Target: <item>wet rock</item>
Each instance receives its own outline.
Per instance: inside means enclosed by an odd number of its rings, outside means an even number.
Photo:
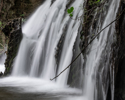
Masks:
[[[4,76],[3,75],[2,71],[1,73],[0,71],[0,77]]]
[[[7,54],[7,58],[5,62],[5,66],[6,70],[5,71],[5,75],[6,75],[10,74],[13,67],[13,64],[12,66],[15,57],[16,57],[18,50],[20,42],[22,38],[22,30],[20,29],[18,30],[17,30],[10,34],[8,46]]]
[[[13,31],[17,30],[20,26],[19,27],[21,20],[21,18],[16,18],[18,19],[14,19],[7,23],[3,29],[2,28],[2,32],[6,35],[5,36],[9,37],[9,36]]]
[[[6,70],[5,71],[5,75],[11,74],[10,73],[12,69],[14,58],[15,58],[18,51],[18,49],[20,42],[22,38],[22,33],[20,19],[14,19],[14,20],[8,23],[2,31],[3,31],[6,36],[8,36],[9,40],[7,54],[7,58],[5,62],[5,66]]]
[[[114,54],[114,58],[116,59],[114,64],[115,68],[115,100],[125,100],[125,76],[124,78],[125,74],[125,11],[121,16],[120,18],[116,23],[117,40],[117,41],[116,45],[114,49],[115,53]],[[125,4],[124,0],[121,0],[119,9],[118,14],[119,15],[125,8]]]
[[[11,19],[23,16],[27,17],[28,15],[29,17],[29,13],[30,15],[33,11],[35,9],[46,0],[1,0],[0,1],[0,3],[1,5],[2,4],[1,6],[0,4],[0,9],[1,10],[0,15],[0,19],[4,20]],[[2,3],[1,2],[3,1],[3,4]]]
[[[58,43],[56,50],[56,54],[55,55],[57,67],[56,73],[58,73],[59,62],[61,58],[61,55],[63,47],[66,34],[67,28],[69,26],[66,25],[63,29],[63,33]]]
[[[57,0],[51,0],[51,6],[55,1]]]
[[[70,69],[69,72],[68,82],[67,83],[70,87],[82,89],[83,85],[83,78],[84,80],[83,71],[83,56],[81,55],[82,56],[78,57],[76,61],[71,65],[69,69]],[[74,44],[73,48],[72,52],[73,50],[73,54],[72,61],[76,58],[81,51],[80,49],[80,45],[79,44],[81,40],[80,37],[80,33],[82,29],[82,25],[81,25],[78,30],[78,34],[77,32],[78,36],[77,34],[76,40]]]

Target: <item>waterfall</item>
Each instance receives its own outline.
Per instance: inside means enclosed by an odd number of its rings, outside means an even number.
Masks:
[[[21,43],[19,49],[14,66],[12,74],[14,76],[22,76],[37,77],[42,78],[46,80],[49,80],[54,77],[59,73],[68,65],[71,63],[73,54],[73,48],[78,32],[78,31],[80,24],[80,20],[73,20],[70,18],[66,11],[66,5],[68,4],[67,0],[56,0],[51,6],[51,0],[46,0],[30,18],[23,26],[23,38]],[[83,4],[83,0],[76,0],[75,2],[70,5],[74,7],[73,18],[74,19],[75,19],[79,16],[82,15],[83,11],[79,5]],[[65,40],[63,44],[63,48],[61,51],[61,55],[59,63],[59,65],[57,66],[55,57],[57,49],[57,45],[59,44],[60,40],[60,39],[63,34],[65,34]],[[67,85],[68,76],[69,72],[68,68],[56,81],[57,83],[61,85]]]
[[[115,33],[115,23],[111,25],[102,32],[99,37],[96,38],[87,49],[88,54],[86,56],[85,69],[84,90],[84,94],[88,99],[89,100],[106,100],[108,89],[109,81],[108,77],[109,71],[111,71],[115,69],[111,69],[110,64],[110,58],[112,51],[111,47],[113,43],[114,42],[116,41],[116,37],[114,33]],[[95,29],[96,29],[95,32],[96,34],[102,29],[105,27],[114,20],[116,19],[116,16],[119,5],[120,0],[112,0],[110,4],[109,5],[108,11],[105,13],[105,17],[103,22],[101,26],[101,22],[102,20],[101,18],[101,14],[98,20],[98,24]],[[113,76],[114,78],[114,73],[110,72],[112,80],[111,90],[112,100],[114,100],[114,83]],[[94,32],[91,26],[90,33],[93,34]],[[99,26],[99,30],[98,28]]]
[[[0,79],[0,87],[8,84],[10,86],[20,86],[24,87],[23,89],[29,92],[33,91],[32,89],[36,88],[35,91],[53,92],[55,92],[57,88],[57,93],[60,91],[67,92],[75,92],[81,93],[76,90],[70,89],[72,90],[63,90],[64,87],[69,88],[67,83],[69,76],[70,68],[61,74],[57,79],[53,80],[54,82],[50,84],[50,79],[56,76],[72,62],[73,56],[74,45],[79,35],[79,28],[81,24],[81,20],[73,20],[75,19],[83,14],[83,8],[80,7],[83,6],[84,0],[73,0],[75,1],[69,5],[74,7],[73,18],[70,18],[66,11],[67,4],[69,4],[70,0],[55,0],[51,6],[51,0],[46,0],[35,12],[27,21],[23,26],[22,29],[23,34],[23,38],[20,45],[18,53],[15,59],[14,66],[12,72],[11,77],[6,79]],[[82,76],[83,84],[82,91],[82,97],[78,98],[70,98],[75,100],[77,99],[84,100],[106,100],[107,98],[108,90],[109,86],[111,90],[111,100],[114,100],[114,70],[111,66],[111,61],[110,63],[111,58],[112,44],[116,41],[115,28],[115,23],[113,23],[100,34],[85,50],[85,54],[81,55],[79,59],[83,62],[78,65],[83,65],[80,69]],[[92,25],[89,31],[91,36],[94,32],[95,36],[97,33],[111,22],[116,19],[118,9],[120,0],[107,0],[105,7],[107,7],[107,11],[105,11],[104,16],[99,15],[96,28],[93,30]],[[55,58],[58,52],[60,48],[58,48],[59,43],[63,47],[60,51],[60,57]],[[90,37],[88,41],[92,40]],[[81,51],[78,48],[77,51]],[[77,43],[77,48],[79,43]],[[63,40],[60,39],[63,37]],[[27,83],[24,82],[27,80]],[[109,77],[112,79],[111,81]],[[96,12],[95,15],[96,18]]]
[[[4,51],[1,55],[0,53],[0,74],[1,72],[4,73],[5,71],[5,67],[4,63],[6,58],[6,54],[4,54]]]
[[[6,52],[7,48],[5,45],[4,50],[3,49],[0,53],[0,74],[1,72],[4,73],[5,71],[5,67],[4,62],[5,64],[6,55],[5,50]]]

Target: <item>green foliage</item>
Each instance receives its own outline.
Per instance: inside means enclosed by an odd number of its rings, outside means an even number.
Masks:
[[[68,13],[70,17],[74,17],[73,16],[74,7],[71,7],[71,8],[67,10],[67,14]]]
[[[89,3],[89,5],[95,5],[93,4],[97,5],[101,0],[94,1],[90,0]]]
[[[19,16],[23,17],[26,15],[22,14]]]
[[[69,14],[73,12],[74,8],[75,7],[71,7],[71,8],[66,11],[69,13]]]
[[[98,0],[96,1],[94,2],[97,3],[98,3],[102,0]]]
[[[70,17],[73,17],[73,14],[70,14]]]

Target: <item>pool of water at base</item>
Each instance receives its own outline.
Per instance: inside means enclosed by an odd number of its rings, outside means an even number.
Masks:
[[[72,99],[77,100],[82,100],[82,96],[77,94],[78,95],[74,94],[75,95],[71,94],[54,94],[40,93],[20,93],[15,91],[19,91],[17,90],[19,89],[7,87],[3,87],[1,88],[0,89],[0,100],[74,100]]]
[[[4,78],[0,79],[0,100],[88,100],[86,99],[82,96],[82,91],[78,89],[68,87],[68,86],[66,87],[60,86],[57,84],[53,82],[39,79],[33,78],[28,78],[24,77],[20,78],[14,77],[6,77],[8,78]]]

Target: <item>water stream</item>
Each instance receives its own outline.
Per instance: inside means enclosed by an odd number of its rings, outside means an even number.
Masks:
[[[82,62],[80,69],[85,68],[84,73],[84,78],[83,84],[83,88],[79,89],[75,88],[71,88],[67,83],[69,75],[70,68],[68,69],[55,80],[50,82],[50,79],[54,77],[58,74],[70,64],[72,60],[73,54],[74,45],[77,39],[79,32],[79,28],[81,23],[80,20],[72,20],[66,12],[66,6],[69,1],[67,0],[56,0],[51,6],[51,0],[46,0],[35,12],[27,21],[22,28],[23,34],[23,38],[20,45],[19,50],[14,63],[14,67],[12,73],[10,77],[0,79],[0,98],[7,100],[22,100],[71,100],[101,100],[106,100],[106,98],[109,84],[107,81],[104,85],[102,77],[106,69],[107,71],[105,74],[111,69],[108,68],[110,64],[109,63],[111,47],[112,44],[115,40],[115,34],[114,36],[115,28],[114,30],[115,24],[112,25],[102,32],[100,36],[93,41],[91,45],[87,49],[88,53],[86,55],[86,59],[83,65]],[[103,28],[116,18],[116,14],[119,6],[119,0],[111,0],[109,8],[107,13],[106,11],[105,17],[103,23],[99,23],[99,30],[96,27],[96,33]],[[75,0],[70,6],[74,6],[73,19],[83,14],[83,11],[81,7],[84,1],[85,0]],[[59,61],[57,65],[55,54],[56,55],[59,48],[56,46],[63,41]],[[112,82],[111,88],[112,100],[114,100],[114,86]],[[100,62],[104,59],[105,55],[109,55],[106,63],[103,65]],[[64,35],[64,41],[59,40]],[[110,76],[113,78],[113,71]],[[83,58],[81,55],[80,59],[82,60]],[[92,28],[90,33],[92,34]],[[98,19],[98,23],[99,21],[101,19]],[[107,75],[103,76],[107,77]],[[107,50],[107,52],[104,51]]]
[[[4,63],[6,58],[6,54],[4,52],[6,51],[2,52],[2,54],[0,56],[0,74],[2,72],[3,74],[5,70],[5,66]]]

